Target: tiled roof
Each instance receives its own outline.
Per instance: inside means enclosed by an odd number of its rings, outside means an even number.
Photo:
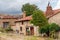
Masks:
[[[32,18],[32,16],[27,16],[27,17],[19,19],[20,20],[15,20],[18,21],[22,21],[31,20]],[[47,16],[45,17],[49,18],[59,13],[60,11],[60,9],[56,10],[53,10],[53,14],[48,17]],[[44,14],[45,16],[45,11]]]
[[[32,16],[27,16],[27,17],[16,20],[17,21],[22,21],[31,20],[32,18]]]
[[[22,15],[17,15],[19,16],[15,15],[4,15],[0,14],[0,18],[3,19],[16,19],[20,18],[18,19],[22,18]]]
[[[56,14],[60,12],[60,9],[55,10],[53,11],[55,15]]]
[[[58,10],[53,10],[53,14],[48,17],[47,16],[45,17],[49,18],[59,13],[60,13],[60,9],[56,9]]]
[[[13,18],[13,19],[17,17],[11,16],[4,16],[1,18],[6,19],[8,19]]]

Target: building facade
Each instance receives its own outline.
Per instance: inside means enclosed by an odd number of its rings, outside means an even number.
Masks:
[[[0,14],[0,27],[5,28],[6,28],[10,26],[11,27],[15,25],[15,21],[18,19],[20,19],[20,18],[15,16],[4,14]]]
[[[32,16],[30,16],[26,17],[25,11],[23,14],[23,18],[22,18],[18,20],[16,20],[15,24],[16,22],[16,30],[18,30],[21,36],[22,35],[31,35],[38,36],[39,35],[38,30],[38,26],[34,26],[34,25],[30,23],[30,21],[32,18]]]
[[[53,10],[51,5],[49,5],[49,2],[45,13],[45,14],[48,19],[48,22],[51,23],[55,23],[59,25],[60,25],[60,9],[54,10]]]

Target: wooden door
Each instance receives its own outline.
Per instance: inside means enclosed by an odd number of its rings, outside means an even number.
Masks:
[[[30,27],[30,34],[33,35],[34,35],[34,27]]]

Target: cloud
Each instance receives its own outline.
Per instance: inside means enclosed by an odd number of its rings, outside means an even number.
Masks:
[[[0,14],[2,11],[2,13],[6,12],[7,13],[16,13],[21,12],[21,8],[23,4],[28,3],[34,4],[35,3],[40,1],[38,0],[0,0]]]
[[[60,9],[60,0],[58,0],[57,5],[52,9]]]
[[[28,3],[37,5],[39,9],[43,10],[44,12],[46,10],[46,6],[47,6],[49,0],[0,0],[0,13],[6,13],[17,14],[21,12],[21,8],[23,4]],[[55,6],[56,2],[56,0],[51,0],[51,4],[55,3],[54,4],[53,6],[52,4],[53,8]]]

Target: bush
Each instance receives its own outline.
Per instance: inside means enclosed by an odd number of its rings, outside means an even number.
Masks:
[[[14,30],[10,28],[12,27],[10,27],[4,28],[0,27],[0,32],[10,32]]]
[[[60,29],[59,25],[58,25],[54,23],[51,24],[40,28],[39,31],[41,33],[46,33],[48,37],[49,35],[50,37],[50,33],[52,36],[52,31],[54,31],[54,33],[58,32]]]
[[[13,31],[14,30],[10,28],[12,27],[8,27],[4,30],[7,32]]]

